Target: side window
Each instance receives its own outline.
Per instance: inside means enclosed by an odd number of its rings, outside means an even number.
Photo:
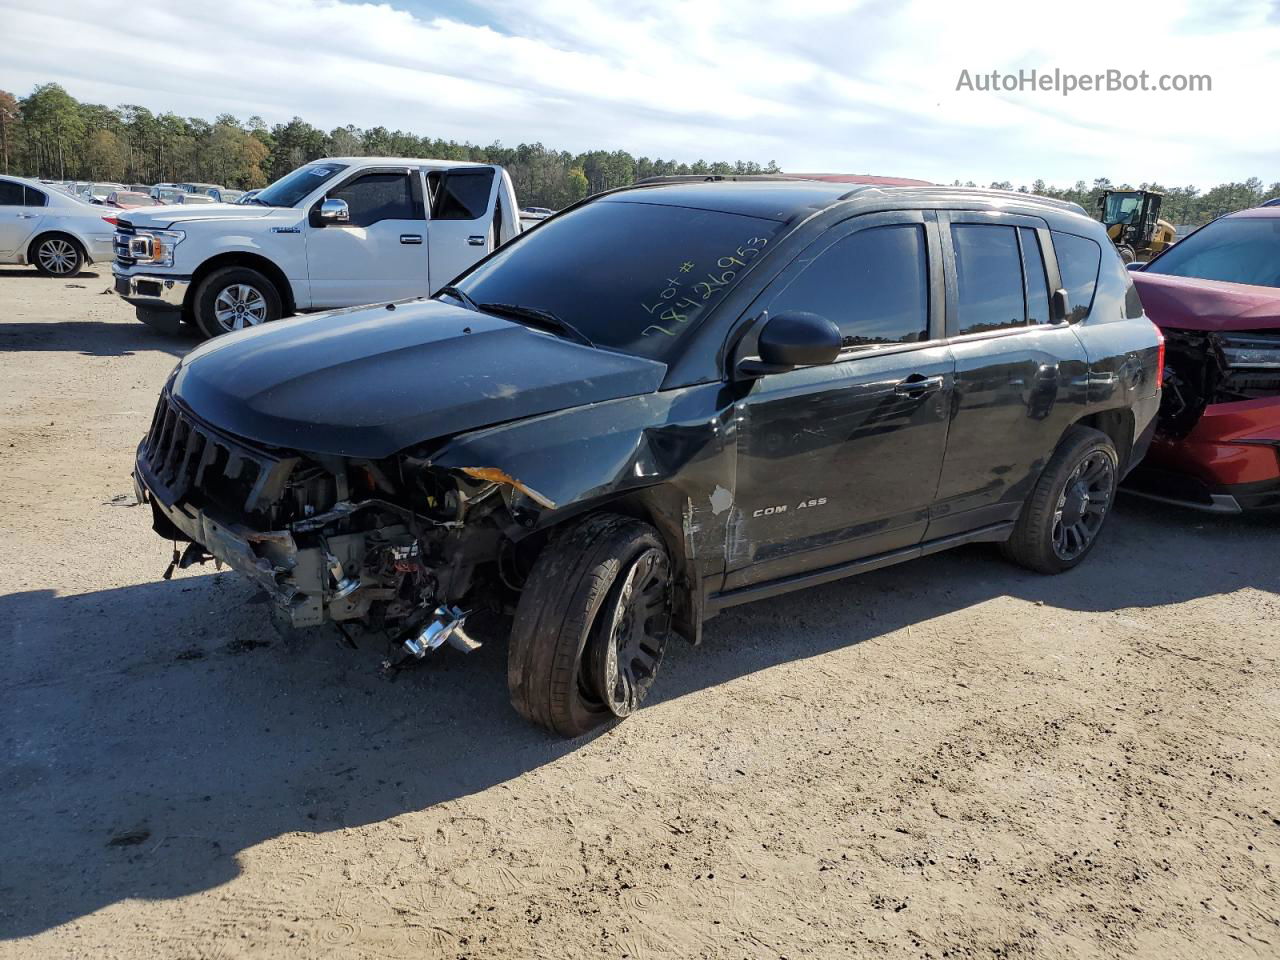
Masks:
[[[959,333],[963,335],[1025,325],[1026,317],[1021,259],[1016,228],[1004,225],[959,223],[952,225],[958,280]]]
[[[445,171],[438,177],[432,177],[432,218],[444,220],[474,220],[485,216],[488,211],[495,170],[489,168],[475,170]]]
[[[345,200],[349,208],[351,226],[366,227],[383,220],[424,220],[424,213],[413,202],[409,175],[403,173],[377,172],[363,175],[339,188],[328,192],[328,198]]]
[[[1101,250],[1095,240],[1054,231],[1052,235],[1062,281],[1068,295],[1069,321],[1075,322],[1087,316],[1091,309],[1097,282],[1101,258]]]
[[[1047,276],[1037,233],[1032,228],[1020,227],[1018,231],[1022,253],[1023,269],[1026,281],[1026,304],[1029,325],[1051,323]]]
[[[4,180],[0,180],[0,206],[23,206],[24,189],[23,185],[15,182]]]
[[[845,348],[924,341],[928,339],[928,311],[929,303],[926,243],[923,225],[903,224],[868,228],[848,235],[825,250],[772,301],[768,308],[771,315],[791,311],[815,313],[830,319],[840,327]]]

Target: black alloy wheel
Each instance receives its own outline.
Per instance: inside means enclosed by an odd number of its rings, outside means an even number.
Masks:
[[[598,616],[589,645],[592,656],[583,658],[580,682],[587,697],[603,703],[613,715],[621,718],[630,715],[644,699],[658,672],[670,627],[670,569],[665,552],[651,547],[636,558],[625,575],[618,580]]]
[[[1058,499],[1052,530],[1052,542],[1055,555],[1065,562],[1070,562],[1083,555],[1096,539],[1108,512],[1116,487],[1116,465],[1108,450],[1099,448],[1093,450],[1080,461],[1069,476]]]

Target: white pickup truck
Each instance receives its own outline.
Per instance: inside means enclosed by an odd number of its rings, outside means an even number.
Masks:
[[[511,177],[499,166],[434,160],[361,157],[324,159],[301,166],[243,204],[158,206],[121,213],[115,235],[114,290],[135,307],[140,320],[172,332],[188,321],[209,337],[302,312],[433,294],[468,267],[522,230]]]

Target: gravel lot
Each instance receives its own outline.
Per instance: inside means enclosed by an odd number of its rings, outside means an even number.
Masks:
[[[991,548],[973,547],[730,612],[710,622],[701,648],[675,645],[647,709],[604,735],[565,744],[523,725],[505,700],[505,644],[496,640],[469,658],[447,649],[427,668],[385,681],[374,652],[346,650],[325,633],[299,649],[278,639],[254,590],[234,575],[197,568],[160,580],[169,556],[133,500],[128,471],[165,375],[192,342],[166,339],[133,320],[102,269],[67,282],[0,267],[0,640],[0,958],[419,957],[639,957],[1202,958],[1280,956],[1280,564],[1277,520],[1214,518],[1123,499],[1095,554],[1076,572],[1049,580],[1008,567]]]

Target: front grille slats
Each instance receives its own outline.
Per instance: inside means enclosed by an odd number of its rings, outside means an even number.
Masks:
[[[119,221],[116,226],[116,230],[113,239],[113,249],[116,261],[123,266],[133,266],[137,260],[131,255],[129,243],[136,232],[132,225],[124,221]]]
[[[218,443],[211,440],[206,440],[201,456],[197,464],[193,481],[193,485],[198,488],[202,485],[205,471],[216,459],[219,449]]]
[[[140,448],[139,459],[150,480],[162,489],[158,491],[169,504],[185,499],[199,506],[213,505],[234,516],[267,513],[277,502],[290,473],[299,460],[295,457],[280,458],[237,442],[212,430],[183,409],[166,393],[161,399],[149,431]]]

